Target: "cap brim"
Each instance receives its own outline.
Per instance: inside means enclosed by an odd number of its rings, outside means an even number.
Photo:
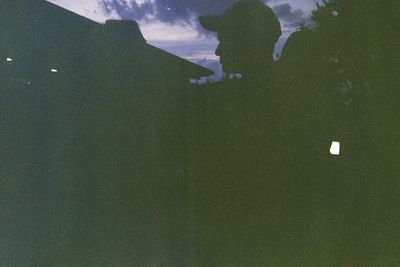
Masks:
[[[199,19],[201,25],[207,30],[213,32],[217,32],[219,29],[222,21],[222,17],[220,16],[200,16]]]

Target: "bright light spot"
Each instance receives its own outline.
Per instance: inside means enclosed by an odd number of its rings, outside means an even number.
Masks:
[[[331,145],[330,152],[333,155],[340,155],[340,142],[334,141],[333,141]]]
[[[6,61],[8,62],[12,62],[14,60],[11,58],[7,58]]]
[[[51,72],[56,73],[58,72],[58,70],[53,68],[52,70],[51,68]]]

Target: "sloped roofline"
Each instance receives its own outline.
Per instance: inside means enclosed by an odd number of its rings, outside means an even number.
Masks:
[[[201,72],[201,76],[209,76],[214,74],[215,73],[211,70],[194,63],[188,60],[175,55],[170,53],[169,52],[162,49],[154,46],[147,43],[147,39],[145,44],[154,49],[156,49],[170,57],[174,58],[182,63],[189,64],[190,66],[194,68],[198,68],[198,71]],[[86,23],[91,24],[95,27],[101,27],[105,25],[105,24],[97,22],[74,12],[57,5],[46,0],[43,0],[43,4],[44,3],[48,5],[52,8],[62,9],[63,11],[64,12],[70,16],[74,16],[74,17],[78,18]]]

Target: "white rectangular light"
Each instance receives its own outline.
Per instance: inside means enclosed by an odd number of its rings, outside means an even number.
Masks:
[[[333,141],[330,148],[330,153],[333,155],[340,155],[340,142],[336,141]]]
[[[12,62],[14,60],[11,58],[7,58],[6,61],[8,62]]]
[[[56,73],[58,72],[58,70],[54,68],[53,69],[52,67],[51,72]]]

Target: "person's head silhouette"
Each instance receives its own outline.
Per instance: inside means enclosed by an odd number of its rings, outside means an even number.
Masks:
[[[245,76],[249,76],[258,74],[273,64],[273,52],[275,44],[282,33],[280,23],[276,16],[270,8],[258,0],[241,0],[229,8],[223,14],[216,16],[201,16],[199,19],[202,26],[207,30],[218,33],[219,45],[215,53],[219,57],[225,73],[240,73]]]

